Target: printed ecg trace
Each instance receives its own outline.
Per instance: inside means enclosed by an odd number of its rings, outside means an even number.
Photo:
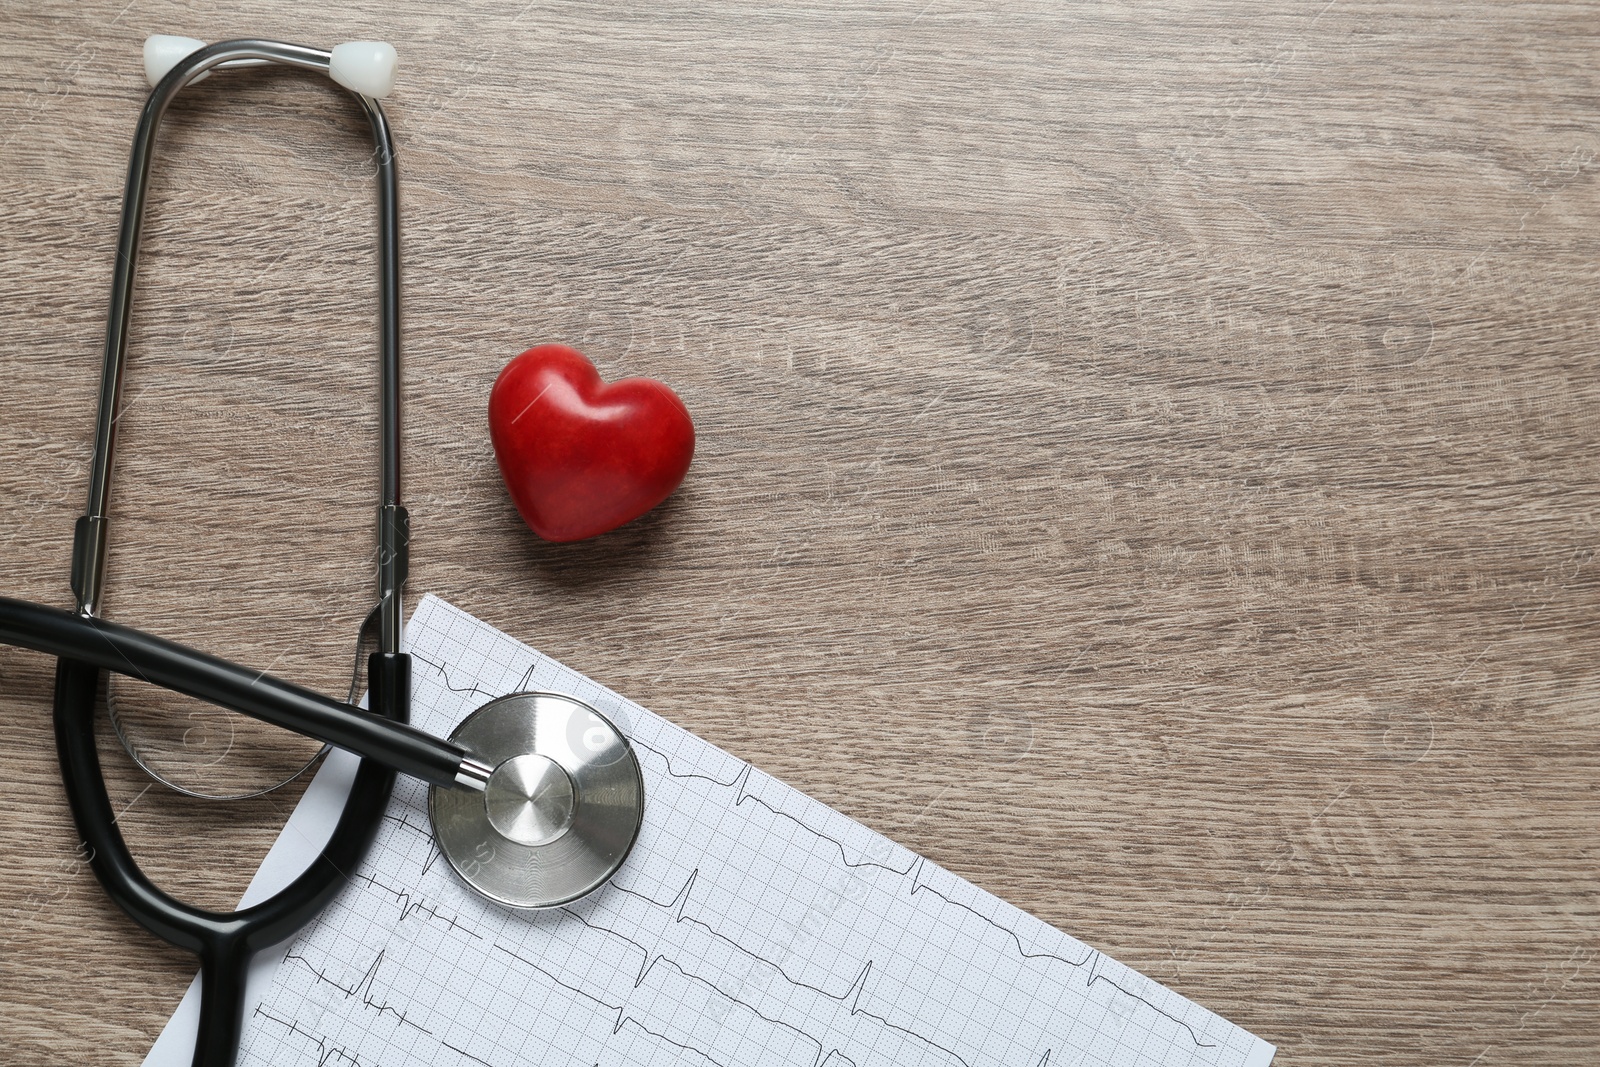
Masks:
[[[548,1064],[731,1067],[755,1064],[800,1067],[1042,1067],[1077,1064],[1266,1066],[1273,1047],[1187,1000],[432,596],[422,601],[405,634],[414,658],[413,723],[441,735],[489,698],[529,688],[567,693],[596,705],[631,738],[645,776],[646,808],[639,842],[611,884],[573,905],[524,914],[491,905],[461,884],[432,844],[423,785],[402,778],[372,853],[337,900],[283,952],[266,996],[247,1012],[240,1064],[342,1067]]]

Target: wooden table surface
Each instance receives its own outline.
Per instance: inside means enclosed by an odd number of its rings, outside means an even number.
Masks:
[[[1281,1064],[1582,1064],[1600,1057],[1600,579],[1600,317],[1600,8],[1578,4],[1204,3],[986,6],[954,0],[661,12],[591,3],[357,3],[325,16],[276,5],[52,0],[0,13],[0,591],[65,607],[72,522],[83,509],[109,276],[147,33],[395,42],[403,73],[387,107],[398,139],[405,241],[406,494],[415,533],[409,595],[439,594],[1278,1044]],[[150,206],[121,429],[107,615],[337,694],[348,685],[354,628],[369,606],[375,485],[373,186],[362,118],[339,91],[307,75],[245,71],[216,77],[176,104],[165,124]],[[50,732],[51,661],[0,650],[0,1062],[137,1064],[194,971],[110,907],[76,852]],[[609,376],[655,375],[681,392],[699,427],[696,461],[681,492],[644,520],[587,544],[547,546],[522,527],[499,481],[484,425],[488,386],[510,356],[542,340],[576,344]],[[189,900],[230,905],[276,834],[301,787],[223,808],[152,789],[106,733],[112,795],[136,852]],[[254,781],[307,749],[119,681],[128,729],[190,748],[185,771],[224,786]]]

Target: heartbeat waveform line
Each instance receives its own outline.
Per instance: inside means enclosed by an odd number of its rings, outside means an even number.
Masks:
[[[431,830],[418,826],[411,822],[408,815],[395,816],[386,812],[383,818],[388,821],[393,822],[422,836],[428,840],[430,847],[428,859],[424,862],[421,872],[421,876],[426,876],[437,861],[442,855],[435,842]]]
[[[817,1045],[817,1058],[822,1056],[823,1044],[806,1032],[782,1020],[766,1015],[754,1006],[727,992],[713,982],[688,971],[674,959],[658,953],[653,957],[646,946],[624,933],[591,921],[569,907],[562,907],[561,911],[587,928],[616,937],[641,954],[640,968],[633,980],[633,988],[640,988],[658,962],[672,967],[686,978],[705,986],[728,1001],[741,1005],[765,1021],[791,1030],[810,1043]],[[779,965],[763,958],[700,921],[680,914],[674,917],[674,923],[687,922],[701,929],[755,960],[765,963],[792,985],[829,996],[824,990],[790,978]],[[675,907],[678,901],[686,899],[698,873],[697,868],[667,908]],[[854,1061],[835,1048],[829,1057],[838,1051],[840,1058],[854,1066]],[[823,1067],[830,1059],[813,1059],[814,1067]],[[639,894],[623,890],[650,902]]]
[[[690,873],[684,884],[669,900],[664,902],[658,901],[643,892],[625,887],[615,882],[611,883],[613,888],[620,892],[640,899],[653,906],[669,911],[676,910],[675,921],[681,921],[682,907],[700,874],[700,870],[697,866]]]
[[[819,1067],[826,1062],[824,1058],[825,1044],[800,1028],[777,1018],[765,1014],[751,1004],[722,990],[712,982],[688,971],[675,961],[663,956],[657,956],[642,975],[634,988],[642,984],[650,969],[659,963],[669,966],[689,981],[700,984],[732,1003],[738,1005],[767,1022],[790,1031],[816,1047],[811,1067]],[[835,1049],[828,1052],[829,1057],[839,1050]]]
[[[741,773],[732,782],[723,782],[709,776],[692,772],[684,773],[674,770],[670,756],[642,741],[630,737],[630,743],[660,757],[666,763],[668,776],[683,779],[698,778],[722,787],[738,786],[734,807],[741,807],[746,800],[751,800],[775,815],[786,819],[838,848],[841,861],[848,868],[874,867],[893,873],[904,875],[909,872],[916,859],[910,860],[904,870],[876,861],[864,859],[859,862],[852,862],[843,842],[818,831],[801,820],[744,789],[752,767],[748,762],[741,763]],[[475,694],[492,700],[497,696],[480,688],[474,683],[465,687],[458,686],[452,682],[445,666],[430,660],[418,653],[411,653],[414,658],[437,671],[445,688],[456,694]],[[536,663],[523,676],[529,679],[536,668]]]
[[[902,877],[911,876],[910,899],[925,890],[948,905],[965,911],[1007,936],[1015,946],[1019,957],[1025,960],[1054,960],[1078,970],[1093,961],[1097,964],[1099,954],[1092,948],[1084,959],[1078,960],[1048,952],[1028,952],[1017,932],[969,906],[961,903],[920,880],[921,868],[926,859],[914,853],[904,868],[865,858],[853,862],[843,841],[815,828],[799,818],[768,802],[747,789],[753,765],[741,760],[739,773],[727,781],[695,771],[680,771],[674,766],[671,755],[637,738],[629,738],[632,745],[660,758],[669,777],[681,780],[701,780],[715,787],[736,791],[732,807],[737,810],[749,799],[775,816],[783,818],[837,849],[840,863],[848,869],[874,868]],[[696,867],[670,906],[679,907],[674,923],[687,921],[771,968],[793,986],[810,990],[830,999],[842,998],[819,987],[795,980],[785,972],[782,966],[747,949],[700,920],[682,915],[682,907],[699,871]],[[1190,1024],[1092,968],[1084,990],[1101,981],[1184,1029],[1197,1047],[1215,1047],[1215,1043],[1204,1040]],[[485,691],[474,683],[464,687],[454,685],[445,666],[414,653],[414,657],[437,671],[444,686],[453,693],[477,695],[492,699],[497,695]],[[944,1051],[965,1063],[959,1055],[922,1036],[866,1011],[856,1012],[853,1004],[851,1014],[863,1014]],[[645,952],[639,977],[635,981],[636,989],[653,964],[649,952],[626,936],[617,934]],[[618,886],[614,887],[658,907],[663,905],[644,894]],[[518,688],[527,686],[538,667],[534,662],[525,672]],[[869,959],[856,984],[860,984],[873,965]],[[593,926],[570,909],[563,910],[588,925]],[[1047,1050],[1040,1065],[1047,1063],[1051,1052]],[[398,896],[400,891],[388,890]]]
[[[619,892],[643,900],[646,904],[674,912],[673,920],[675,924],[686,923],[701,930],[757,963],[767,966],[793,987],[810,991],[834,1000],[842,1000],[854,983],[846,987],[846,992],[841,994],[831,993],[824,988],[800,980],[790,975],[781,964],[754,951],[705,922],[685,913],[688,897],[699,875],[699,868],[695,868],[684,884],[668,902],[658,901],[641,892],[613,883],[612,887]],[[637,987],[649,962],[649,953],[645,946],[623,934],[616,934],[645,953],[645,962],[641,965],[640,978],[634,982]],[[609,930],[595,925],[565,908],[587,926]]]
[[[461,695],[474,695],[481,696],[487,699],[494,699],[501,694],[490,693],[478,687],[475,683],[465,688],[458,687],[452,684],[447,671],[444,665],[433,661],[419,653],[411,652],[412,658],[432,668],[439,673],[443,686],[452,692]]]
[[[1015,930],[1007,927],[969,906],[956,901],[925,883],[918,883],[925,857],[917,856],[905,870],[866,859],[858,863],[851,862],[843,842],[815,828],[748,791],[747,787],[752,765],[744,761],[738,775],[728,782],[697,772],[681,772],[674,769],[670,756],[642,741],[630,738],[630,743],[660,757],[666,765],[666,774],[677,779],[699,779],[717,787],[736,790],[734,805],[735,810],[748,798],[775,815],[782,816],[816,837],[831,844],[839,851],[841,862],[848,868],[874,867],[899,876],[911,876],[912,884],[908,895],[913,898],[921,891],[932,893],[948,905],[965,911],[1005,934],[1015,944],[1019,956],[1026,960],[1051,959],[1079,970],[1097,955],[1093,949],[1081,961],[1050,952],[1028,952]],[[1103,975],[1098,978],[1183,1028],[1197,1047],[1215,1047],[1213,1043],[1205,1041],[1190,1024]],[[1092,975],[1084,988],[1092,986],[1096,978]]]
[[[343,993],[347,999],[355,999],[360,993],[360,1002],[366,1007],[377,1011],[380,1016],[387,1012],[392,1014],[400,1022],[432,1037],[432,1031],[412,1020],[403,1012],[386,1002],[379,1002],[374,998],[373,989],[377,971],[384,959],[385,952],[380,950],[373,962],[355,985],[347,987],[329,976],[325,970],[315,967],[308,958],[290,949],[282,959],[286,963],[292,960],[300,963],[321,982],[328,984]]]
[[[458,922],[455,918],[440,913],[436,905],[419,896],[415,898],[409,890],[390,886],[365,873],[356,874],[355,879],[366,883],[368,887],[380,890],[393,896],[401,912],[397,922],[403,922],[414,914],[436,921],[476,939],[483,940],[482,934]]]
[[[408,815],[396,815],[386,812],[383,816],[383,820],[395,823],[431,838],[431,832],[426,828],[417,825],[411,822]]]
[[[686,913],[691,893],[700,872],[697,867],[668,901],[661,902],[635,890],[614,885],[619,891],[671,912],[674,924],[687,923],[702,930],[758,963],[768,967],[795,988],[807,990],[842,1004],[849,1000],[848,1015],[866,1017],[946,1055],[967,1067],[972,1064],[957,1052],[918,1032],[893,1022],[859,1005],[875,962],[868,959],[855,978],[841,994],[791,977],[780,963],[745,947],[708,924]],[[819,1067],[826,1062],[825,1044],[798,1027],[766,1015],[752,1004],[723,989],[714,982],[690,972],[675,960],[663,954],[651,955],[647,947],[627,936],[590,922],[567,907],[562,909],[588,927],[612,933],[642,953],[644,962],[633,984],[637,989],[657,963],[664,963],[689,979],[703,985],[730,1002],[739,1005],[762,1019],[795,1032],[817,1047],[812,1067]],[[846,1060],[842,1050],[834,1049]]]
[[[909,895],[913,899],[918,892],[929,892],[949,905],[967,912],[1008,936],[1015,943],[1018,955],[1024,959],[1049,959],[1058,961],[1075,968],[1080,968],[1088,964],[1096,951],[1089,948],[1083,960],[1076,960],[1050,952],[1028,952],[1023,945],[1020,937],[1015,930],[1005,926],[971,907],[956,901],[926,883],[920,883],[920,874],[926,858],[919,856],[911,876],[912,884]]]
[[[793,987],[810,991],[838,1001],[848,994],[834,994],[821,987],[799,980],[788,974],[781,964],[759,954],[701,920],[684,913],[683,908],[700,871],[697,867],[670,901],[664,902],[657,901],[638,891],[614,884],[613,888],[620,892],[637,898],[652,906],[675,912],[673,923],[686,923],[699,929],[755,962],[766,965]],[[649,964],[650,954],[645,946],[624,934],[594,924],[569,909],[563,909],[589,927],[613,933],[645,954],[639,974],[634,983],[636,988],[642,981]]]
[[[288,1029],[291,1034],[302,1036],[316,1043],[318,1047],[317,1067],[328,1067],[337,1060],[353,1067],[361,1067],[361,1062],[358,1056],[345,1046],[335,1046],[330,1048],[327,1038],[301,1027],[297,1021],[281,1018],[258,1005],[252,1015],[264,1018]]]
[[[638,975],[633,982],[636,989],[640,983],[649,965],[650,953],[645,946],[622,932],[592,922],[582,915],[568,907],[558,909],[565,915],[574,919],[587,928],[616,937],[641,953],[642,959]]]
[[[461,1056],[471,1060],[486,1067],[496,1067],[491,1062],[480,1058],[448,1042],[441,1039],[440,1044]],[[597,1063],[596,1067],[600,1067]]]
[[[284,1019],[258,1005],[253,1012],[254,1016],[264,1018],[286,1028],[292,1034],[304,1037],[316,1043],[318,1050],[317,1067],[331,1067],[337,1062],[353,1067],[363,1067],[363,1062],[348,1046],[330,1045],[326,1037],[301,1027],[296,1020]],[[486,1067],[496,1066],[440,1038],[439,1044],[464,1058]],[[593,1067],[601,1067],[598,1063]]]
[[[1155,1012],[1184,1028],[1198,1048],[1216,1048],[1215,1042],[1204,1041],[1191,1025],[1159,1007],[1144,997],[1127,989],[1106,975],[1098,973],[1099,962],[1107,957],[1097,951],[1093,951],[1091,971],[1085,985],[1085,990],[1091,989],[1096,981],[1103,981],[1125,995],[1145,1005]]]
[[[641,741],[634,739],[631,743],[660,757],[667,765],[666,774],[681,779],[699,779],[721,788],[736,789],[735,809],[748,798],[777,815],[782,816],[838,849],[843,863],[848,867],[872,866],[893,874],[911,877],[910,897],[914,898],[918,892],[929,892],[947,904],[965,911],[1004,934],[1015,944],[1018,955],[1025,960],[1046,959],[1058,961],[1076,969],[1087,965],[1096,953],[1092,948],[1081,961],[1050,952],[1028,952],[1017,932],[969,906],[954,900],[928,884],[920,882],[920,872],[926,858],[919,856],[905,870],[868,860],[852,864],[842,841],[820,831],[749,792],[747,787],[752,765],[743,763],[739,774],[733,780],[725,781],[697,772],[680,772],[673,768],[670,756]],[[1189,1024],[1101,975],[1103,980],[1186,1029],[1199,1047],[1214,1047],[1202,1040]]]
[[[1095,981],[1103,981],[1125,995],[1143,1004],[1158,1014],[1172,1021],[1186,1031],[1195,1045],[1200,1048],[1216,1048],[1216,1042],[1203,1040],[1195,1029],[1187,1022],[1174,1016],[1140,995],[1129,990],[1109,977],[1102,974],[1092,976],[1086,985],[1085,989],[1092,988]]]
[[[725,782],[697,772],[679,772],[674,770],[670,756],[640,740],[630,739],[632,745],[660,757],[665,763],[668,776],[680,779],[699,779],[718,787],[735,789],[734,809],[741,807],[748,799],[773,814],[786,819],[818,838],[832,845],[839,851],[841,864],[850,869],[871,867],[902,876],[910,872],[918,856],[903,869],[868,859],[852,862],[843,841],[816,829],[797,817],[768,802],[747,789],[748,781],[753,768],[748,762],[741,763],[741,772],[731,781]]]
[[[579,987],[566,982],[534,961],[507,947],[497,943],[493,947],[544,975],[552,982],[598,1005],[607,1011],[615,1013],[615,1019],[611,1026],[611,1035],[617,1035],[625,1025],[630,1023],[637,1029],[685,1051],[699,1056],[715,1067],[729,1067],[698,1048],[675,1041],[666,1035],[650,1029],[635,1017],[626,1014],[626,1005],[613,1004]]]
[[[663,955],[656,955],[650,960],[633,987],[638,988],[659,963],[768,1023],[791,1032],[815,1048],[811,1061],[812,1067],[821,1067],[837,1055],[838,1059],[853,1064],[854,1060],[836,1048],[829,1050],[826,1044],[799,1027],[764,1013],[748,1002],[723,990],[714,983],[687,970],[678,962]],[[701,1057],[710,1063],[725,1067],[707,1051],[675,1040],[646,1026],[640,1017],[628,1013],[626,1004],[614,1004],[562,979],[536,962],[503,945],[495,944],[494,948],[539,972],[555,984],[589,1000],[616,1015],[610,1029],[613,1036],[628,1024],[642,1031]],[[946,1056],[963,1067],[973,1067],[970,1061],[955,1051],[914,1031],[897,1024],[859,1005],[872,969],[870,960],[846,992],[836,996],[817,990],[822,995],[842,1002],[849,999],[848,1016],[863,1016],[900,1033]]]

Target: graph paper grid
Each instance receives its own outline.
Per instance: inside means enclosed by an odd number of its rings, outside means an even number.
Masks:
[[[638,843],[612,883],[574,905],[523,914],[484,901],[465,887],[431,843],[424,785],[401,778],[373,849],[335,902],[283,950],[267,994],[247,1011],[239,1063],[256,1067],[363,1067],[560,1065],[868,1067],[1044,1067],[1064,1065],[1266,1067],[1273,1047],[1160,985],[438,599],[426,597],[405,632],[414,667],[413,723],[441,735],[490,698],[526,689],[567,693],[598,707],[629,737],[642,764],[647,806]]]

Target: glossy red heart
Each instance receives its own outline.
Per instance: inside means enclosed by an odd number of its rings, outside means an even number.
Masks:
[[[629,378],[606,385],[591,362],[575,349],[555,343],[530,348],[507,364],[492,387],[489,405],[489,429],[499,467],[517,510],[536,534],[548,541],[569,542],[596,536],[629,522],[661,503],[683,481],[694,451],[694,430],[687,408],[667,385],[649,378]]]

